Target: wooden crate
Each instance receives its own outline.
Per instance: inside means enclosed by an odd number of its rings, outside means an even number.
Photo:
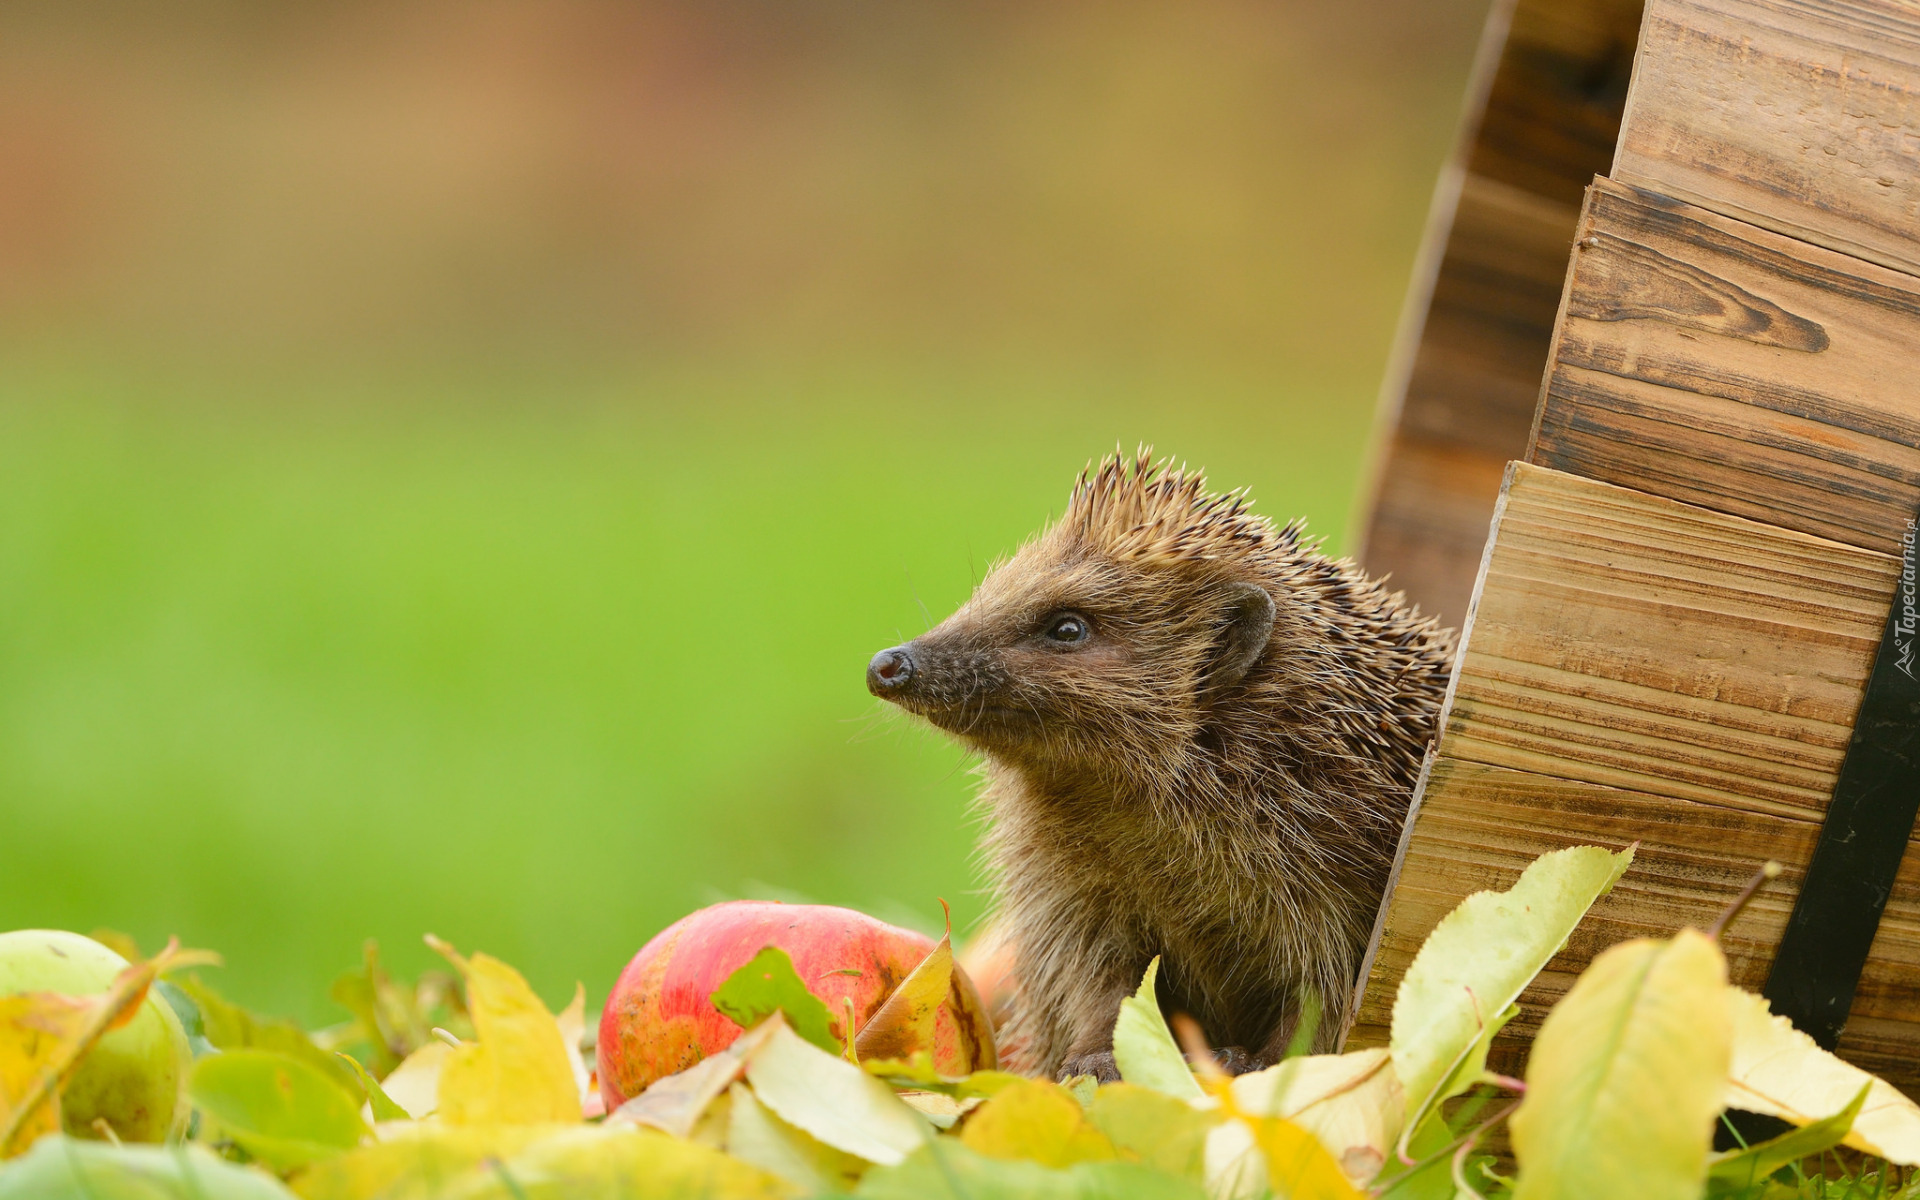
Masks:
[[[1920,8],[1884,0],[1650,0],[1598,178],[1577,198],[1559,186],[1578,156],[1544,151],[1531,170],[1515,147],[1569,148],[1566,106],[1527,111],[1500,98],[1544,44],[1574,63],[1638,8],[1566,2],[1550,24],[1522,0],[1503,41],[1498,12],[1482,57],[1491,95],[1464,138],[1457,180],[1443,180],[1428,241],[1435,282],[1414,288],[1397,374],[1389,379],[1363,558],[1464,630],[1441,730],[1415,800],[1347,1032],[1349,1047],[1382,1043],[1400,975],[1432,926],[1470,891],[1507,886],[1536,855],[1570,844],[1641,845],[1634,867],[1528,992],[1493,1061],[1514,1071],[1544,1010],[1599,949],[1623,938],[1709,923],[1766,858],[1788,866],[1724,937],[1735,982],[1757,989],[1766,979],[1825,818],[1900,575],[1900,538],[1920,503]],[[1844,1056],[1920,1095],[1920,855],[1910,840],[1838,1046]],[[1543,330],[1539,294],[1551,259],[1555,309]],[[1601,91],[1588,94],[1586,132],[1602,123]]]

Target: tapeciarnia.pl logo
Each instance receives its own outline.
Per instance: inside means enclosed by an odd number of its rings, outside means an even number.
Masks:
[[[1909,519],[1901,541],[1903,567],[1896,600],[1899,613],[1893,632],[1897,657],[1895,666],[1911,679],[1916,679],[1915,672],[1916,627],[1920,614],[1916,612],[1916,519]]]

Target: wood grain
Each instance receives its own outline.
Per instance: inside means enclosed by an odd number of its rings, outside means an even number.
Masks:
[[[1720,938],[1734,983],[1757,990],[1764,982],[1819,831],[1813,820],[1726,808],[1653,793],[1625,790],[1441,757],[1430,769],[1370,955],[1347,1047],[1386,1044],[1395,991],[1419,946],[1443,916],[1474,890],[1508,888],[1535,856],[1571,845],[1590,844],[1616,849],[1638,842],[1634,864],[1609,896],[1603,898],[1521,999],[1521,1015],[1495,1044],[1494,1069],[1516,1074],[1544,1014],[1597,952],[1628,937],[1665,936],[1683,925],[1708,926],[1764,860],[1777,859],[1787,868],[1779,880],[1767,886]],[[1910,844],[1840,1047],[1842,1055],[1913,1093],[1920,1087],[1920,884],[1920,849]]]
[[[1812,820],[1824,811],[1879,639],[1898,571],[1896,558],[1517,462],[1508,478],[1436,749],[1443,756],[1772,815]]]
[[[1807,241],[1907,272],[1920,273],[1920,9],[1897,0],[1653,0],[1648,4],[1612,177]]]
[[[1455,159],[1444,169],[1382,394],[1376,447],[1370,457],[1364,510],[1357,516],[1361,559],[1375,573],[1388,573],[1427,611],[1456,622],[1463,614],[1504,462],[1523,454],[1549,350],[1582,188],[1610,163],[1639,21],[1640,0],[1519,0],[1493,6]],[[1444,484],[1436,493],[1423,490],[1431,480]]]
[[[1439,610],[1443,618],[1458,622],[1472,589],[1507,460],[1486,452],[1454,449],[1416,439],[1401,438],[1393,443],[1376,500],[1374,528],[1368,546],[1368,568],[1384,575],[1392,589],[1405,589],[1425,610],[1432,596],[1460,598],[1451,612]]]
[[[1869,548],[1890,549],[1920,500],[1920,373],[1912,369],[1920,337],[1920,279],[1608,181],[1593,186],[1582,217],[1554,353],[1529,454],[1530,461]]]

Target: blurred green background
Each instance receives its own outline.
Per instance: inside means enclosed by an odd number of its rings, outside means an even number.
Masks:
[[[958,604],[984,567],[1046,521],[1089,456],[1147,440],[1342,543],[1383,360],[1483,12],[1483,0],[1118,3],[456,2],[126,5],[19,2],[0,8],[0,926],[118,927],[151,947],[170,934],[226,953],[222,985],[240,999],[310,1021],[336,1020],[325,987],[376,936],[403,970],[425,964],[425,930],[518,964],[556,1005],[580,978],[595,1003],[645,938],[699,904],[742,894],[839,902],[929,928],[946,896],[963,928],[981,917],[967,758],[869,700],[865,660]]]

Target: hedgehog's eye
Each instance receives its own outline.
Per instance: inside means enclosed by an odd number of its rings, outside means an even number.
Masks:
[[[1090,627],[1084,618],[1071,613],[1059,615],[1051,619],[1045,630],[1045,636],[1048,640],[1065,645],[1072,645],[1084,642],[1091,636]]]

